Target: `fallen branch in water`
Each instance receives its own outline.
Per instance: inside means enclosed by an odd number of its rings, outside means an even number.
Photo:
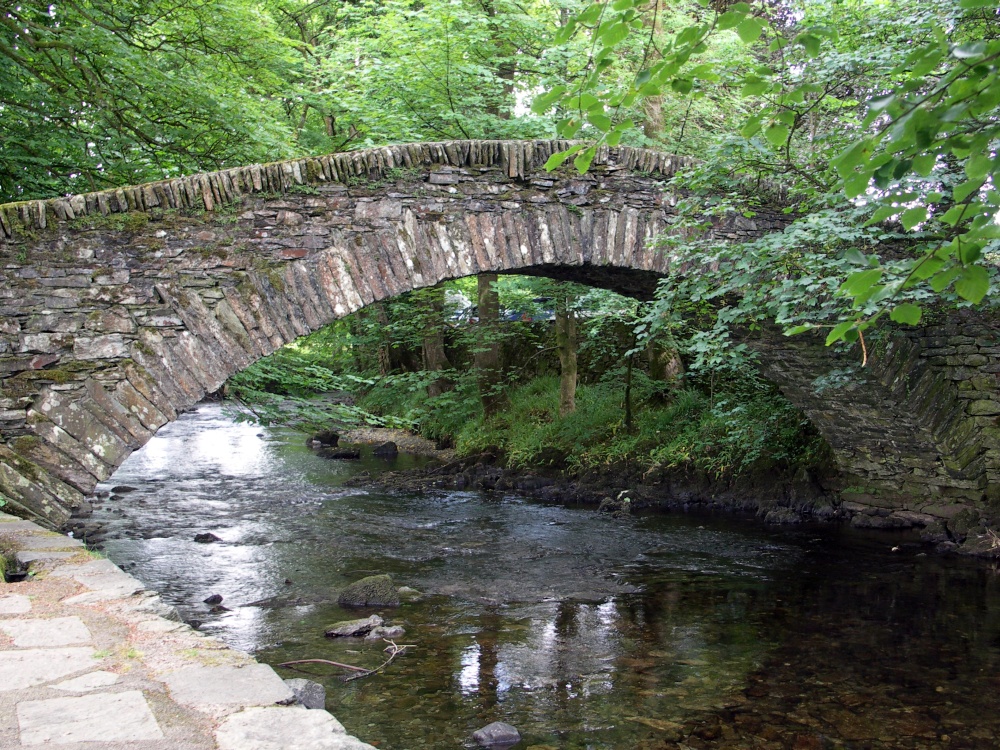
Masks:
[[[389,645],[383,651],[390,654],[389,658],[382,664],[374,669],[348,677],[343,678],[345,682],[363,678],[381,671],[386,667],[399,655],[405,653],[407,649],[415,647],[414,644],[397,645],[394,641],[383,639]]]
[[[400,654],[405,653],[407,649],[415,647],[414,644],[397,645],[394,641],[383,639],[388,645],[383,652],[390,653],[389,657],[384,663],[373,669],[364,668],[323,659],[307,659],[290,661],[279,664],[276,666],[294,669],[295,665],[315,663],[327,665],[359,673],[349,677],[341,677],[345,682],[363,678],[382,671],[387,666]]]
[[[358,672],[367,672],[371,671],[366,668],[354,666],[323,659],[306,659],[302,660],[297,660],[281,663],[276,666],[283,667],[291,667],[294,665],[310,663],[316,663],[323,664]]]

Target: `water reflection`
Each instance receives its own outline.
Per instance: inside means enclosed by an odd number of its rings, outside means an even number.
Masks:
[[[1000,578],[986,569],[916,556],[916,549],[891,554],[885,536],[847,535],[831,529],[768,529],[746,522],[666,516],[614,520],[584,511],[456,492],[409,497],[340,488],[342,479],[358,470],[377,470],[382,462],[340,463],[320,460],[305,448],[301,437],[230,423],[211,405],[172,424],[127,462],[104,489],[122,486],[97,511],[111,528],[106,550],[207,630],[269,662],[316,657],[372,666],[383,662],[382,644],[330,641],[321,637],[326,624],[359,615],[336,606],[336,591],[364,574],[387,572],[426,595],[382,615],[404,625],[415,651],[393,662],[389,675],[346,684],[328,676],[329,706],[351,731],[387,749],[460,747],[474,729],[496,719],[519,727],[528,745],[564,748],[832,748],[996,747],[997,719],[994,703],[1000,684]],[[217,592],[231,611],[211,612],[202,599]],[[198,544],[195,534],[215,533],[222,542]]]

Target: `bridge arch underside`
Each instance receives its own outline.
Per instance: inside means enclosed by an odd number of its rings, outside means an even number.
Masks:
[[[287,343],[374,302],[451,279],[489,272],[543,275],[603,287],[640,298],[651,297],[658,277],[683,271],[683,257],[662,254],[648,240],[668,230],[674,201],[660,186],[682,160],[628,149],[602,150],[588,176],[546,174],[539,167],[560,143],[490,143],[409,145],[311,161],[248,168],[153,185],[16,207],[29,230],[0,243],[7,260],[0,286],[0,491],[20,514],[59,527],[92,490],[163,425],[222,385],[228,377]],[[841,468],[841,486],[869,504],[948,515],[966,504],[981,504],[1000,479],[995,419],[973,414],[972,400],[957,387],[953,365],[930,353],[920,336],[892,336],[877,367],[818,396],[813,381],[847,365],[815,341],[772,335],[755,340],[765,370],[805,412],[831,444]],[[711,231],[732,239],[746,239],[784,226],[777,207],[750,220],[740,217],[718,223]],[[996,377],[978,379],[976,403],[996,402]],[[996,327],[988,323],[978,340],[996,339]],[[1000,363],[1000,356],[987,352],[985,368]],[[7,229],[12,222],[9,207],[0,207]]]

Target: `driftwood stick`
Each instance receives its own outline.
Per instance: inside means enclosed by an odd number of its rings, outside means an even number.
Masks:
[[[290,667],[294,665],[310,663],[315,663],[328,665],[353,671],[367,673],[373,670],[322,659],[305,659],[301,660],[296,660],[282,663],[277,666],[282,667]]]
[[[366,677],[381,671],[387,666],[399,655],[406,652],[406,650],[415,646],[411,644],[398,645],[393,641],[386,639],[382,639],[390,645],[383,650],[390,654],[389,658],[382,664],[375,668],[352,676],[342,678],[347,682]]]

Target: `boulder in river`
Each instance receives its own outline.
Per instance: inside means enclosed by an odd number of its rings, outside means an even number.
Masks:
[[[327,638],[346,637],[359,637],[364,636],[383,625],[383,619],[377,615],[373,615],[367,618],[357,619],[337,622],[327,628],[324,634]]]
[[[325,430],[314,434],[310,439],[310,444],[318,444],[325,447],[336,447],[339,442],[339,434],[330,430]]]
[[[325,709],[326,693],[324,686],[314,681],[301,678],[284,679],[285,684],[292,690],[298,703],[308,709]]]
[[[365,636],[365,640],[369,640],[374,641],[383,639],[390,640],[402,637],[406,631],[401,625],[387,626],[382,625],[374,628]]]
[[[218,594],[213,594],[203,600],[205,604],[216,605],[221,604],[223,600],[223,596]]]
[[[494,722],[472,733],[472,737],[480,746],[491,748],[505,748],[517,744],[521,739],[519,732],[514,726],[501,722]]]
[[[399,453],[397,444],[391,441],[387,441],[374,447],[372,452],[374,456],[384,458],[395,458]]]
[[[194,541],[198,543],[212,543],[222,541],[222,539],[216,535],[210,532],[197,534],[194,538]]]
[[[351,584],[341,592],[338,598],[338,604],[342,607],[395,607],[400,605],[400,599],[398,589],[389,575],[376,575],[363,578]]]
[[[324,447],[317,451],[317,455],[323,458],[342,460],[355,460],[360,459],[361,455],[360,449],[354,448],[344,448]]]

